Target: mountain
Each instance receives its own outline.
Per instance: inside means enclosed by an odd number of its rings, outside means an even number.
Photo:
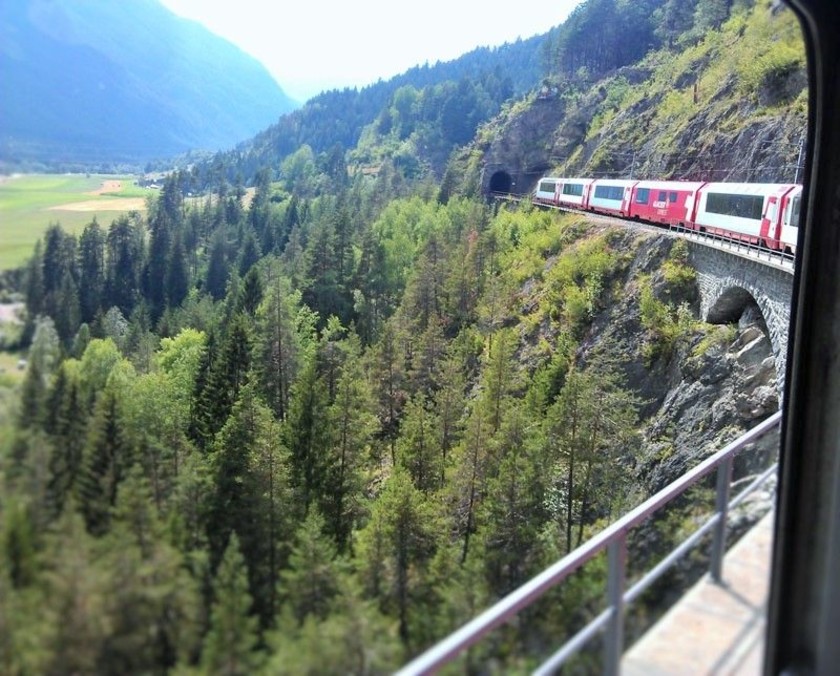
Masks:
[[[440,175],[452,149],[471,140],[478,126],[498,113],[504,102],[538,87],[545,70],[543,60],[546,45],[555,31],[495,47],[479,47],[451,61],[416,66],[397,76],[364,87],[323,92],[250,139],[195,166],[198,188],[210,187],[223,174],[231,183],[239,176],[250,183],[262,167],[279,168],[284,159],[306,145],[315,155],[355,150],[347,162],[361,166],[378,166],[387,156],[404,162],[403,169],[415,175],[421,167]],[[162,163],[157,168],[167,171],[172,166]]]
[[[94,164],[105,162],[142,162],[157,156],[174,155],[192,149],[214,150],[230,146],[256,133],[296,106],[258,61],[196,23],[176,16],[155,0],[132,0],[116,3],[105,0],[27,0],[3,3],[0,12],[0,102],[0,157],[7,162],[31,161]]]

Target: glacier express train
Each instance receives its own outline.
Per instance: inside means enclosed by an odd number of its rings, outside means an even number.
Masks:
[[[732,183],[544,177],[539,182],[532,196],[534,203],[550,206],[573,208],[663,225],[676,226],[712,233],[781,251],[795,253],[802,191],[802,186],[797,184],[753,183]]]

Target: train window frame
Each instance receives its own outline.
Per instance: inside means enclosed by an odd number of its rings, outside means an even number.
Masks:
[[[645,205],[649,204],[650,194],[650,188],[637,188],[636,195],[634,200],[636,204]]]
[[[738,193],[710,192],[706,193],[705,211],[708,213],[754,220],[761,220],[764,209],[765,199],[763,195],[753,195]]]
[[[840,345],[836,338],[840,331],[840,290],[834,282],[840,262],[840,40],[840,4],[833,0],[785,0],[799,19],[805,41],[808,78],[807,138],[787,354],[777,498],[763,671],[766,675],[835,673],[840,660],[837,628],[840,624],[840,577],[836,574],[840,551]]]

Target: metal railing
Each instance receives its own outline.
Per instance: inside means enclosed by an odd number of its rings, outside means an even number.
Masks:
[[[782,412],[778,412],[729,444],[551,566],[399,670],[397,676],[407,676],[432,673],[455,659],[464,650],[529,606],[596,555],[606,549],[608,559],[607,608],[571,638],[533,673],[542,675],[552,673],[601,630],[605,630],[603,673],[618,674],[623,650],[623,630],[624,606],[632,602],[709,532],[713,534],[710,574],[716,582],[721,580],[728,510],[735,506],[777,471],[774,464],[730,502],[729,498],[733,458],[743,448],[780,424]],[[703,525],[625,592],[625,583],[628,533],[655,512],[682,494],[717,467],[716,511]]]

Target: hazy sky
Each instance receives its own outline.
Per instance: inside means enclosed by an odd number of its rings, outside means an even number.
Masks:
[[[326,89],[366,85],[380,78],[387,79],[415,65],[451,60],[478,46],[494,46],[543,33],[562,22],[579,0],[564,0],[516,5],[508,0],[425,0],[421,2],[399,2],[392,0],[295,0],[275,3],[268,0],[160,0],[177,14],[203,23],[208,29],[232,42],[262,62],[289,95],[301,102]]]

